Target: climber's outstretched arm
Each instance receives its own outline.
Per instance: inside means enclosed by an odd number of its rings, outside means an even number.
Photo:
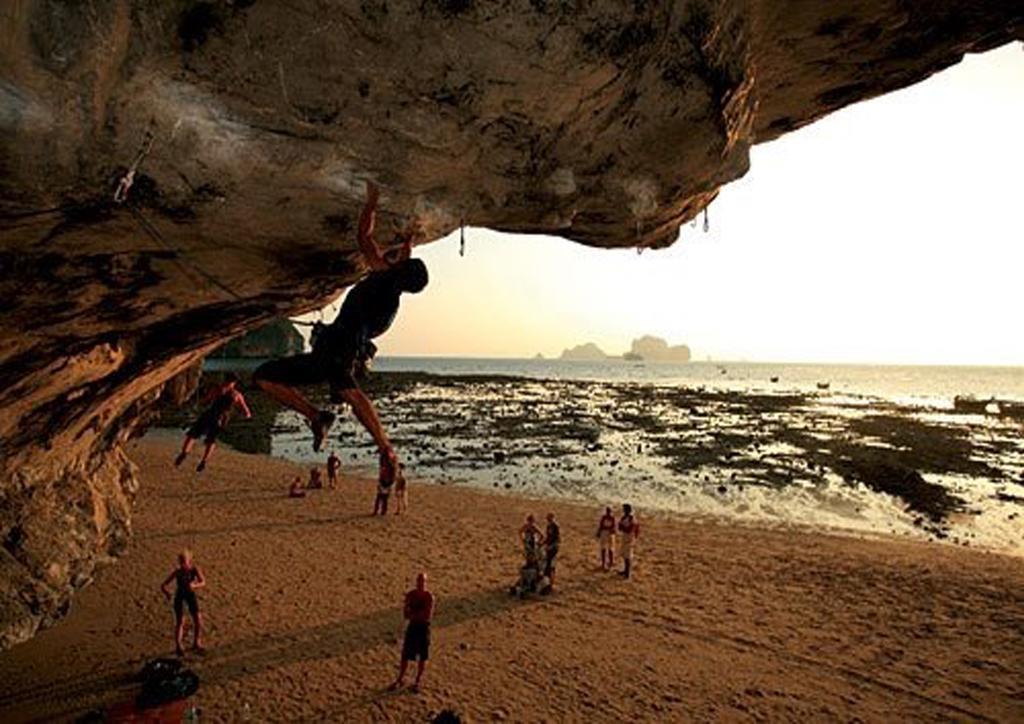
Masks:
[[[369,267],[373,271],[380,271],[388,268],[388,264],[376,243],[373,237],[377,204],[379,199],[379,191],[376,185],[371,181],[367,181],[367,199],[360,217],[358,237],[358,242],[360,250]]]

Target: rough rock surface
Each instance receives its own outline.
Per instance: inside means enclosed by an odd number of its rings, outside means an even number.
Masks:
[[[1024,36],[1024,7],[1018,2],[931,0],[677,0],[670,2],[591,0],[351,0],[91,0],[14,0],[0,5],[0,235],[0,646],[23,639],[66,608],[72,589],[88,580],[96,563],[124,547],[136,482],[120,447],[166,383],[227,337],[325,301],[362,272],[349,254],[364,181],[372,177],[384,186],[382,230],[417,216],[436,239],[463,223],[508,230],[548,232],[598,246],[662,246],[727,183],[746,172],[750,144],[767,141],[845,105],[916,82],[963,57]],[[111,203],[119,178],[141,157],[126,206]]]

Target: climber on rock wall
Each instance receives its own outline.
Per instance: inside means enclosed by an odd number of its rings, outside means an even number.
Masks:
[[[349,290],[337,318],[316,335],[311,352],[270,361],[260,366],[254,373],[254,382],[272,397],[303,415],[314,433],[314,450],[319,451],[335,417],[331,411],[317,409],[295,387],[328,382],[333,403],[348,402],[358,420],[367,430],[378,447],[380,454],[393,462],[392,469],[397,469],[397,458],[370,398],[357,386],[356,377],[377,350],[371,341],[387,331],[396,318],[402,293],[419,293],[428,283],[426,265],[420,260],[410,258],[413,243],[422,238],[422,232],[415,222],[394,236],[399,245],[393,254],[382,252],[373,237],[379,192],[375,184],[368,182],[366,203],[360,218],[358,244],[371,273]]]

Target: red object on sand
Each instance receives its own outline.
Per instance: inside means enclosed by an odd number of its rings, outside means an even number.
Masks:
[[[133,699],[110,707],[105,712],[104,721],[108,724],[179,724],[184,721],[185,713],[189,702],[185,699],[146,709],[141,709],[137,707]]]

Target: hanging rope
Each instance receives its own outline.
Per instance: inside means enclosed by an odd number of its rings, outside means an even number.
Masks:
[[[198,274],[211,285],[219,289],[238,301],[246,301],[243,297],[218,279],[212,274],[204,270],[198,263],[190,261],[183,251],[171,245],[153,224],[147,220],[137,208],[131,205],[125,206],[135,219],[139,226],[155,241],[165,249],[175,254],[174,262],[188,277],[188,271],[185,266],[186,263]]]
[[[147,130],[143,143],[133,162],[128,170],[120,180],[114,194],[113,199],[115,203],[122,204],[127,200],[128,193],[134,182],[135,174],[139,166],[151,150],[155,139],[154,135],[151,130]]]

